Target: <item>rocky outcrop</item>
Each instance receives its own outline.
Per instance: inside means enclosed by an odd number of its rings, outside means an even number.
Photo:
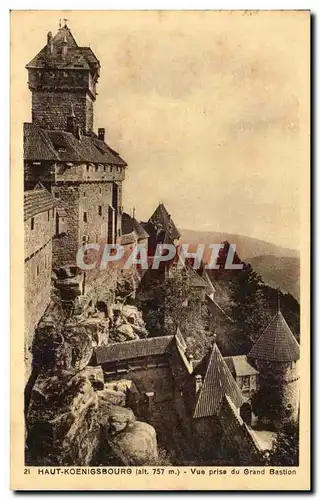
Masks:
[[[111,318],[112,324],[110,339],[113,342],[123,342],[129,340],[133,340],[149,336],[147,331],[142,317],[142,313],[135,306],[129,305],[117,304],[113,306]]]
[[[134,394],[137,391],[132,381],[128,380],[121,380],[113,382],[106,383],[103,390],[98,393],[98,403],[99,421],[101,425],[102,433],[100,461],[101,465],[108,464],[110,459],[110,449],[114,457],[118,458],[119,462],[128,465],[148,465],[156,463],[158,456],[156,434],[155,429],[150,425],[143,422],[137,421],[133,411],[129,408],[125,407],[128,391]]]
[[[60,322],[51,314],[45,315],[38,326],[32,348],[34,373],[26,407],[26,425],[27,431],[26,464],[37,466],[45,465],[55,466],[111,464],[113,456],[119,463],[136,465],[154,463],[157,456],[157,446],[155,430],[147,424],[137,421],[133,410],[125,406],[130,405],[135,411],[141,395],[131,380],[122,380],[105,383],[102,368],[90,366],[94,346],[106,344],[110,341],[123,341],[136,339],[148,335],[140,312],[134,307],[121,304],[113,306],[107,301],[94,302],[78,294],[70,307]],[[76,288],[73,282],[74,276],[64,275],[60,277],[71,296]],[[65,318],[70,313],[72,317]]]
[[[110,435],[116,434],[125,429],[129,425],[133,423],[136,419],[134,414],[131,409],[123,407],[114,406],[109,409],[108,416],[108,431]]]
[[[95,368],[74,374],[67,371],[43,373],[39,376],[33,388],[27,419],[28,435],[27,439],[26,462],[30,465],[61,465],[65,466],[72,465],[88,465],[93,463],[100,446],[100,426],[98,418],[98,397],[91,380],[101,380],[101,373]],[[98,372],[94,375],[94,370]]]
[[[133,422],[128,422],[125,428],[119,432],[109,437],[109,444],[114,452],[125,458],[127,465],[151,465],[157,461],[158,457],[156,434],[155,429],[150,425],[144,422],[137,421]]]

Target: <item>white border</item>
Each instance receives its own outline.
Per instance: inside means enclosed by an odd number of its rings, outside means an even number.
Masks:
[[[0,270],[1,350],[2,357],[0,365],[1,369],[1,399],[0,426],[1,434],[0,441],[1,445],[0,486],[1,499],[10,498],[14,494],[9,491],[9,337],[9,284],[10,280],[9,267],[9,110],[9,10],[43,9],[49,8],[50,4],[44,4],[43,0],[37,0],[29,1],[27,5],[21,0],[16,0],[10,2],[2,1],[0,9],[1,85],[1,111],[0,130],[1,156],[0,209],[2,230],[1,235],[0,258],[1,266]],[[56,0],[54,4],[55,10],[64,9],[76,10],[103,9],[107,10],[156,9],[194,10],[199,9],[220,9],[224,10],[235,9],[289,9],[310,9],[315,16],[320,12],[319,0],[312,0],[307,3],[299,1],[272,0],[255,2],[251,1],[240,2],[228,0],[214,2],[207,0],[189,1],[166,0],[149,2],[143,0],[132,2],[128,0],[104,1],[91,0],[90,3],[81,0],[73,1],[62,1]],[[314,174],[320,165],[313,164],[315,185],[314,193],[314,205],[315,231],[314,237],[315,258],[319,247],[319,209],[316,193],[320,197],[319,177]],[[320,291],[319,268],[315,267],[313,271],[313,278],[317,284],[315,288],[315,301],[313,305],[314,315],[320,308]],[[319,55],[317,37],[315,33],[313,50],[315,54],[314,75],[319,61]],[[314,459],[314,483],[319,476],[320,468],[319,462]],[[314,136],[314,144],[320,144],[320,133],[315,125]],[[314,425],[313,440],[316,454],[318,447],[317,430]],[[315,98],[313,103],[315,119],[318,114],[318,104]],[[319,355],[319,343],[314,342],[314,347]],[[314,333],[315,338],[320,334],[315,324]],[[317,399],[316,389],[314,380],[313,395]],[[316,415],[319,408],[318,399],[315,404]],[[225,498],[227,496],[215,493],[215,497]],[[315,93],[319,89],[315,79]],[[93,497],[94,493],[88,493],[85,497]],[[66,498],[68,494],[60,494],[60,498]],[[117,497],[107,492],[108,498]],[[275,494],[266,495],[275,498]],[[166,493],[167,497],[174,493]],[[314,422],[318,421],[315,415]]]

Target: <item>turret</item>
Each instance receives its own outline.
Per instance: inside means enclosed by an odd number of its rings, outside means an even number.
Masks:
[[[273,420],[274,424],[281,425],[291,421],[296,421],[298,417],[299,405],[299,385],[298,362],[300,355],[300,348],[298,343],[279,309],[269,324],[253,347],[248,356],[259,372],[260,376],[260,392],[270,395],[270,403],[269,411],[275,416]]]

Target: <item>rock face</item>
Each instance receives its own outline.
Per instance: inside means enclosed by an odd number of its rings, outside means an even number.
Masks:
[[[156,462],[158,458],[156,434],[155,429],[150,425],[144,422],[136,421],[134,422],[128,422],[125,429],[111,437],[110,436],[109,442],[115,452],[119,452],[119,456],[124,456],[129,466],[130,465],[150,465]]]
[[[93,462],[100,446],[100,425],[98,419],[98,397],[90,380],[101,380],[101,373],[93,374],[94,368],[75,374],[67,371],[56,373],[44,373],[39,376],[33,388],[27,419],[28,435],[27,442],[26,463],[33,465],[49,465],[53,466],[60,465],[88,465]]]
[[[106,383],[103,390],[98,392],[98,404],[99,420],[102,430],[102,434],[100,454],[100,465],[108,465],[110,456],[110,449],[114,457],[118,458],[118,463],[122,463],[126,465],[148,465],[155,464],[158,458],[156,434],[155,430],[151,425],[137,421],[133,411],[129,408],[125,408],[127,391],[135,392],[135,387],[132,381],[126,379],[113,382]]]
[[[112,316],[112,320],[113,326],[111,332],[111,342],[123,342],[129,340],[134,340],[139,338],[148,336],[148,332],[146,329],[145,324],[142,318],[142,313],[135,306],[127,305],[117,304],[113,307]]]
[[[133,411],[125,405],[136,407],[134,403],[139,400],[140,394],[131,380],[121,380],[105,383],[102,368],[90,366],[94,346],[106,344],[110,341],[126,341],[148,335],[140,312],[133,306],[117,305],[114,309],[109,307],[106,302],[100,302],[98,307],[88,304],[85,309],[78,295],[78,315],[59,322],[52,316],[46,315],[38,326],[33,345],[33,378],[26,407],[26,464],[36,466],[68,466],[107,465],[114,459],[120,463],[129,465],[154,464],[157,459],[157,444],[155,429],[146,423],[137,421]],[[64,282],[70,278],[64,275]]]

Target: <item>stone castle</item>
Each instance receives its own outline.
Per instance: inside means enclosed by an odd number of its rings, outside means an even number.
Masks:
[[[81,328],[92,330],[92,320],[84,314],[83,304],[93,307],[98,303],[108,307],[102,296],[110,284],[104,280],[97,289],[98,277],[84,275],[76,266],[75,257],[80,245],[92,242],[121,243],[131,250],[137,243],[146,245],[151,260],[157,243],[178,243],[180,234],[165,206],[161,203],[147,222],[142,222],[123,211],[122,190],[127,164],[107,143],[103,127],[94,132],[94,105],[97,95],[96,88],[100,74],[100,63],[90,47],[79,47],[68,26],[63,25],[54,37],[49,31],[46,46],[27,64],[29,88],[32,96],[32,123],[24,123],[24,155],[25,285],[25,347],[26,379],[32,372],[32,348],[37,326],[50,306],[52,295],[52,269],[55,284],[62,291],[73,287],[81,318]],[[298,375],[299,346],[279,310],[248,355],[222,356],[216,341],[203,360],[193,360],[189,354],[181,332],[177,331],[176,335],[135,339],[117,343],[109,342],[107,334],[97,335],[92,345],[88,345],[87,364],[105,389],[116,388],[125,380],[125,404],[142,420],[153,426],[163,443],[182,463],[222,463],[259,464],[263,450],[252,426],[251,396],[260,388],[271,394],[270,405],[276,405],[278,410],[273,423],[277,425],[298,419],[299,402]],[[228,317],[215,301],[213,284],[205,273],[201,275],[187,265],[185,270],[213,316],[219,315],[228,322]],[[30,403],[31,425],[29,435],[41,439],[44,423],[34,418],[36,403]],[[65,464],[89,464],[94,454],[92,450],[80,459],[76,452]],[[31,385],[32,393],[41,393],[42,373]],[[94,435],[98,443],[99,425],[94,425]],[[73,367],[74,350],[69,365]],[[87,338],[81,329],[80,338]],[[78,370],[86,369],[80,362]],[[35,453],[34,460],[42,462]]]

